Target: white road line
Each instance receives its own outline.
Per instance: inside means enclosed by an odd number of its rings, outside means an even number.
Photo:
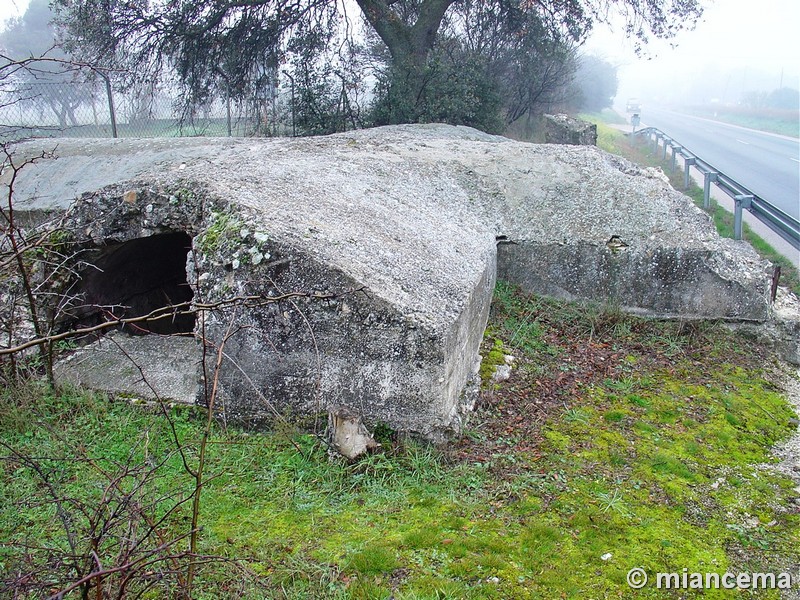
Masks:
[[[736,141],[744,145],[750,145],[750,144],[741,140],[737,139]]]
[[[796,162],[800,163],[800,159],[796,159],[796,158],[789,157],[790,159],[791,160],[792,160]]]

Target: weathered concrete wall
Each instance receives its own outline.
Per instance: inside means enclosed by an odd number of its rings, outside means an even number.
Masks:
[[[557,114],[555,115],[544,115],[545,139],[546,143],[556,144],[579,145],[588,145],[595,146],[597,142],[597,125],[563,114]]]
[[[258,212],[210,194],[203,186],[191,186],[184,180],[178,185],[149,185],[139,180],[105,187],[96,193],[84,193],[72,206],[66,224],[81,245],[91,247],[144,239],[169,231],[184,231],[194,238],[188,266],[188,280],[195,289],[195,301],[212,304],[234,297],[272,297],[295,291],[336,296],[332,299],[300,298],[213,311],[196,327],[207,339],[208,364],[213,364],[218,346],[225,340],[217,406],[227,419],[257,426],[279,414],[312,414],[324,412],[332,402],[361,409],[370,425],[382,420],[396,428],[436,438],[460,424],[460,415],[471,407],[475,395],[464,395],[479,366],[478,348],[487,318],[496,269],[493,234],[474,220],[443,225],[430,218],[421,223],[413,212],[403,215],[395,207],[376,207],[368,196],[348,203],[335,197],[333,210],[351,211],[352,227],[332,226],[321,218],[310,226],[280,236],[273,233],[280,227],[297,228],[287,213],[267,225]],[[359,226],[361,211],[372,210],[375,219]],[[98,378],[87,374],[71,379],[90,384]],[[275,209],[287,198],[274,195]],[[352,271],[361,270],[357,280]]]
[[[768,316],[768,307],[759,294],[753,294],[748,286],[734,280],[725,279],[711,262],[716,259],[709,251],[668,248],[631,248],[627,246],[616,247],[613,241],[609,244],[579,244],[569,245],[528,243],[504,244],[499,249],[499,277],[541,294],[567,300],[588,300],[611,304],[631,313],[649,315],[655,313],[659,316],[741,320],[765,320]]]
[[[20,155],[56,146],[59,158],[25,168],[16,188],[18,203],[30,210],[70,210],[67,224],[86,248],[169,232],[185,232],[193,239],[186,270],[196,302],[211,303],[238,296],[276,296],[293,291],[330,295],[331,299],[301,298],[214,311],[194,326],[207,339],[206,351],[211,357],[226,337],[219,404],[228,418],[257,423],[279,412],[314,413],[334,404],[354,407],[370,425],[378,421],[435,438],[460,424],[460,415],[471,406],[470,383],[477,373],[478,353],[496,275],[514,281],[529,290],[564,298],[610,302],[635,312],[659,316],[708,317],[758,322],[768,318],[769,277],[765,265],[745,243],[719,239],[708,217],[669,185],[658,172],[641,169],[592,147],[524,144],[458,127],[434,125],[379,128],[319,138],[256,140],[43,140],[19,146]]]

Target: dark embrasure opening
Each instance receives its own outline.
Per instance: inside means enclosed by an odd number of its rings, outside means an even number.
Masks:
[[[190,301],[194,294],[187,282],[186,263],[191,244],[191,237],[183,231],[154,235],[104,247],[87,268],[82,271],[78,288],[79,308],[76,312],[78,324],[83,325],[111,318],[131,318],[145,316],[158,309]],[[193,314],[173,314],[166,318],[151,320],[125,325],[124,330],[134,334],[156,333],[161,334],[190,333],[194,330],[195,319]]]

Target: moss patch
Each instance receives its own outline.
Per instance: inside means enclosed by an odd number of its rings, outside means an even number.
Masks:
[[[508,353],[505,348],[502,340],[487,335],[481,349],[481,363],[479,372],[482,388],[486,389],[491,385],[498,366],[506,364],[505,358]]]
[[[792,502],[794,483],[758,465],[770,462],[769,446],[791,434],[791,410],[763,367],[769,359],[759,348],[714,325],[691,326],[633,318],[602,307],[565,304],[526,295],[502,283],[497,288],[486,345],[492,363],[512,347],[519,364],[513,379],[486,390],[463,438],[443,450],[388,435],[383,451],[353,464],[330,459],[323,444],[313,435],[291,431],[260,433],[215,429],[209,446],[208,479],[202,495],[200,553],[237,562],[209,562],[200,568],[195,597],[300,598],[626,598],[701,597],[693,591],[630,590],[624,578],[635,565],[650,572],[776,571],[799,562],[800,518]],[[47,591],[75,577],[57,551],[29,551],[33,547],[67,550],[57,508],[41,478],[18,454],[34,457],[58,491],[93,506],[108,487],[108,476],[126,464],[154,465],[153,475],[140,497],[159,499],[160,535],[175,538],[189,531],[189,504],[166,514],[167,508],[191,492],[192,481],[174,447],[175,434],[184,446],[184,458],[193,466],[202,422],[193,411],[171,411],[171,426],[160,412],[75,392],[56,395],[34,387],[5,390],[0,398],[0,527],[0,580],[10,583],[23,568],[46,581]],[[102,564],[113,566],[118,546],[110,544],[97,549]],[[75,527],[87,527],[86,515],[70,505]],[[702,597],[728,598],[728,592],[709,590]],[[756,597],[778,598],[777,592],[762,591]],[[169,592],[156,583],[153,598]],[[185,540],[175,543],[174,552],[186,550]]]

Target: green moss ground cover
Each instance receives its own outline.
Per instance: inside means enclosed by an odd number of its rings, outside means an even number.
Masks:
[[[800,523],[792,481],[757,465],[770,462],[769,447],[792,433],[792,411],[774,383],[770,358],[757,347],[716,325],[642,320],[607,308],[559,303],[525,295],[503,283],[498,285],[484,347],[498,365],[507,351],[517,357],[510,381],[491,383],[491,367],[484,368],[484,392],[463,436],[442,450],[400,438],[382,426],[383,451],[351,464],[331,457],[316,437],[284,427],[266,434],[214,428],[201,504],[198,553],[209,558],[199,568],[194,587],[195,598],[473,598],[500,599],[700,597],[695,591],[631,590],[624,581],[628,570],[638,565],[649,571],[770,571],[800,564]],[[151,474],[133,496],[160,519],[158,540],[176,539],[190,528],[190,501],[173,508],[191,493],[193,482],[181,465],[195,463],[204,419],[193,409],[170,409],[171,424],[160,411],[75,391],[53,394],[34,385],[4,391],[0,409],[0,596],[10,597],[13,585],[35,599],[60,588],[71,578],[70,549],[61,517],[68,515],[79,553],[87,554],[86,525],[118,472],[145,465]],[[178,597],[153,566],[144,598]],[[101,564],[113,565],[126,532],[94,549]],[[135,489],[142,476],[117,478],[119,489]],[[706,591],[707,598],[740,597],[737,592]],[[174,553],[185,550],[186,539],[175,542]],[[104,507],[104,518],[124,508]],[[175,436],[184,446],[184,457],[176,451]],[[756,597],[778,598],[777,592],[766,591]]]

